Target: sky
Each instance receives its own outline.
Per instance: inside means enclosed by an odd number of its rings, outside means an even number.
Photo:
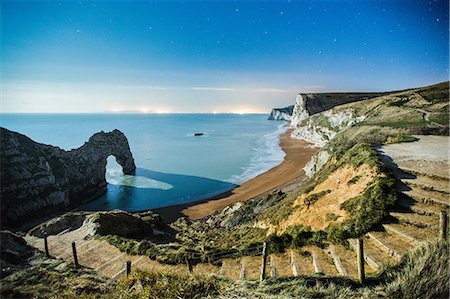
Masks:
[[[272,107],[282,107],[294,104],[296,93],[343,91],[384,91],[423,86],[448,80],[449,56],[449,0],[415,1],[357,1],[330,0],[302,1],[96,1],[13,1],[1,0],[0,4],[1,16],[0,54],[1,112],[52,113],[127,112],[232,113],[268,113]]]

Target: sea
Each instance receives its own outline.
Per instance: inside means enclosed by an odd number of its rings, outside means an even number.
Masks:
[[[106,177],[108,183],[106,194],[82,206],[79,210],[113,210],[140,211],[197,201],[223,193],[281,163],[285,155],[279,144],[279,137],[285,131],[284,122],[271,121],[267,120],[268,114],[136,114],[103,113],[105,114],[0,114],[0,126],[25,135],[37,142],[56,146],[68,150],[80,147],[96,132],[120,129],[127,136],[137,169],[135,175],[123,175],[122,169],[113,156],[108,157]],[[196,137],[195,133],[204,133]]]

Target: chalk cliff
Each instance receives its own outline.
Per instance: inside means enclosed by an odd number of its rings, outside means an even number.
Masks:
[[[322,147],[340,131],[344,128],[360,122],[364,120],[365,116],[357,116],[355,112],[350,108],[346,109],[331,109],[311,116],[304,119],[295,125],[291,136],[296,138],[305,140],[313,144],[318,147]]]
[[[282,120],[289,121],[291,120],[292,112],[293,114],[294,105],[289,106],[284,108],[273,108],[268,118],[268,120]]]
[[[0,145],[1,225],[13,225],[18,224],[26,217],[33,217],[44,216],[50,213],[75,207],[99,196],[106,191],[106,182],[105,175],[108,156],[113,155],[122,167],[125,174],[133,174],[136,168],[127,139],[123,133],[117,130],[108,133],[102,132],[94,134],[84,145],[77,149],[66,151],[50,145],[40,144],[21,134],[0,127]]]
[[[389,93],[318,93],[314,94],[298,94],[296,98],[296,102],[293,111],[292,115],[291,122],[292,127],[296,127],[299,123],[310,116],[330,109],[337,106],[345,104],[350,103],[361,101],[381,96]]]
[[[358,115],[350,108],[342,108],[343,105],[378,97],[390,93],[325,93],[305,94],[301,93],[296,96],[295,104],[292,109],[292,113],[286,116],[284,109],[274,108],[269,116],[269,120],[275,120],[280,119],[289,120],[290,124],[293,129],[292,136],[296,138],[303,139],[314,144],[315,146],[322,147],[340,131],[346,128],[364,120],[365,115]],[[326,150],[320,150],[305,167],[306,176],[311,176],[326,163],[330,155]]]

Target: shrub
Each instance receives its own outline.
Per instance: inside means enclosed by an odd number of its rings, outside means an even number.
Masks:
[[[209,296],[217,296],[220,288],[220,282],[219,278],[194,275],[184,275],[176,274],[134,271],[129,277],[119,280],[116,292],[120,294],[120,298],[153,298],[157,299],[172,298],[203,298]]]
[[[304,199],[304,203],[307,204],[308,208],[311,204],[313,204],[322,197],[331,192],[331,190],[325,190],[323,191],[309,195],[308,197]]]
[[[388,209],[394,205],[397,199],[397,192],[395,189],[395,180],[384,177],[378,177],[373,183],[366,187],[362,195],[350,199],[344,202],[340,207],[345,210],[350,214],[350,218],[346,219],[342,224],[331,224],[327,229],[329,239],[337,241],[341,241],[345,239],[359,236],[366,233],[372,228],[380,223],[383,217],[387,216]]]

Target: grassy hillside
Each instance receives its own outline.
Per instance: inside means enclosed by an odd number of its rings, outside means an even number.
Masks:
[[[182,217],[168,227],[155,213],[100,212],[92,214],[88,223],[95,237],[107,241],[126,253],[144,255],[153,260],[168,264],[184,264],[188,258],[193,264],[205,262],[220,266],[225,255],[228,259],[261,254],[261,243],[268,241],[270,253],[282,252],[289,248],[299,248],[298,253],[312,255],[307,246],[326,247],[331,244],[342,244],[348,249],[348,239],[361,236],[380,226],[392,207],[400,198],[394,186],[396,182],[374,148],[380,144],[415,141],[414,134],[449,135],[449,82],[436,85],[405,91],[336,107],[330,111],[313,115],[309,120],[316,125],[334,129],[330,124],[330,115],[349,112],[361,120],[340,128],[320,151],[327,152],[329,159],[310,179],[285,192],[278,190],[264,196],[233,204],[205,219],[193,221]],[[446,298],[449,291],[449,243],[441,241],[423,244],[403,257],[398,265],[385,268],[370,277],[363,286],[351,278],[324,276],[319,273],[309,276],[269,279],[261,286],[255,282],[231,281],[219,276],[205,276],[156,272],[134,271],[131,276],[115,281],[108,281],[85,269],[73,269],[71,265],[60,261],[42,259],[40,255],[29,260],[30,253],[23,257],[12,254],[10,249],[26,243],[17,236],[10,240],[14,246],[2,250],[2,260],[6,257],[12,258],[10,264],[16,264],[13,274],[1,279],[2,298],[33,297],[39,294],[40,298],[294,298]]]
[[[333,108],[333,113],[351,110],[355,117],[362,117],[363,121],[349,126],[340,131],[336,135],[322,150],[329,152],[331,156],[328,163],[303,186],[299,186],[296,191],[286,194],[280,191],[241,203],[237,203],[204,220],[192,221],[183,218],[171,225],[176,240],[168,244],[156,244],[145,238],[132,239],[114,235],[114,229],[106,239],[111,243],[127,253],[144,254],[163,263],[184,263],[185,259],[195,257],[194,261],[201,262],[210,259],[211,255],[233,251],[253,254],[252,247],[269,239],[273,250],[284,250],[287,246],[296,248],[310,244],[325,246],[329,243],[343,242],[347,239],[362,235],[378,225],[397,199],[397,194],[393,187],[394,183],[389,172],[383,166],[373,147],[378,144],[413,141],[411,134],[421,133],[448,134],[448,125],[443,122],[449,110],[448,95],[449,83],[445,82],[437,85],[390,94],[360,102],[343,105]],[[318,124],[323,125],[328,122],[329,113],[323,112],[310,117]]]
[[[424,243],[425,244],[404,256],[400,264],[386,269],[377,275],[369,278],[365,285],[361,285],[351,279],[334,277],[304,277],[269,279],[261,286],[256,282],[234,282],[214,276],[178,275],[160,273],[140,272],[134,272],[128,277],[121,278],[118,282],[108,282],[104,279],[96,277],[91,271],[84,269],[74,270],[70,265],[53,262],[41,263],[27,268],[1,281],[1,298],[156,298],[161,299],[172,298],[324,298],[447,298],[449,290],[449,281],[447,275],[450,271],[448,262],[449,256],[449,244],[445,242]]]

